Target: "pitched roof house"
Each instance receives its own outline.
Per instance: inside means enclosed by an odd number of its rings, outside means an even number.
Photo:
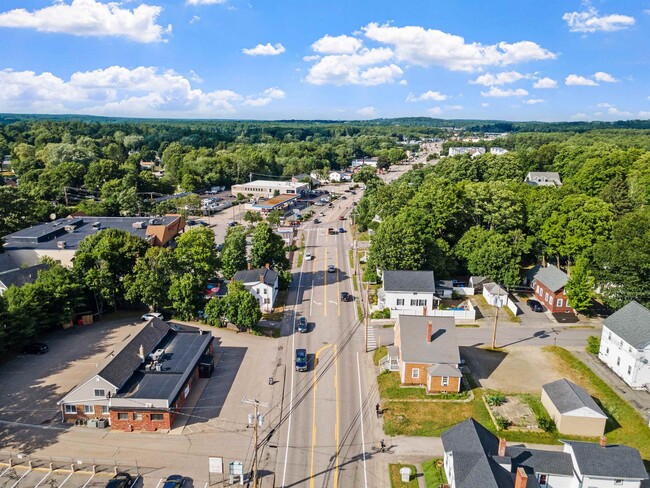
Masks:
[[[545,267],[537,265],[527,272],[526,276],[534,292],[536,298],[552,313],[571,313],[573,310],[568,303],[568,299],[565,291],[565,287],[569,279],[568,275],[555,266],[550,264]]]
[[[11,286],[15,286],[20,287],[29,283],[34,284],[38,276],[38,272],[40,271],[49,269],[49,265],[45,264],[37,264],[37,265],[0,272],[0,296]]]
[[[562,186],[561,178],[557,172],[529,172],[525,178],[524,182],[532,186],[545,186],[558,187]]]
[[[559,432],[566,435],[599,436],[604,434],[607,416],[589,394],[581,387],[572,382],[565,379],[561,379],[542,386],[541,401],[556,425]]]
[[[632,388],[641,389],[650,387],[650,310],[636,302],[632,301],[604,320],[601,336],[601,344],[598,357]]]
[[[232,279],[243,282],[245,287],[256,299],[260,305],[261,311],[265,313],[272,312],[278,291],[279,276],[277,272],[271,269],[267,266],[266,268],[238,271]]]
[[[441,436],[444,450],[444,469],[451,488],[571,488],[575,487],[606,488],[617,486],[640,488],[648,478],[639,451],[623,445],[608,445],[603,437],[599,443],[564,441],[564,452],[528,448],[522,445],[508,446],[505,439],[499,439],[477,422],[471,418],[445,431]]]
[[[399,368],[401,383],[405,385],[424,385],[429,393],[448,392],[460,392],[462,374],[459,368],[460,356],[456,336],[454,319],[450,317],[431,317],[407,315],[400,315],[394,329],[395,338],[394,342],[399,356]]]
[[[426,310],[432,310],[438,306],[439,298],[435,296],[436,290],[434,271],[384,270],[382,277],[383,285],[378,292],[378,309],[390,308],[391,312],[391,318],[396,318],[401,314],[423,315]]]

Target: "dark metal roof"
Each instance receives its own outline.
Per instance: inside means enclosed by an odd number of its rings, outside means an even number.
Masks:
[[[407,315],[399,315],[398,321],[399,327],[401,354],[401,359],[405,362],[429,364],[443,363],[456,365],[460,363],[460,356],[456,337],[455,322],[452,317],[434,317]],[[431,321],[433,334],[431,342],[427,342],[428,325]]]
[[[49,269],[49,265],[45,264],[38,264],[30,267],[14,269],[8,271],[0,272],[0,284],[8,288],[11,286],[15,286],[19,287],[29,283],[35,283],[39,271]]]
[[[119,389],[131,376],[139,367],[142,363],[142,359],[139,355],[141,345],[145,356],[152,352],[156,346],[170,330],[171,326],[167,323],[157,318],[152,318],[98,374],[101,377]]]
[[[536,449],[530,449],[523,446],[508,446],[506,449],[506,454],[510,459],[513,473],[518,467],[529,468],[536,473],[547,474],[552,474],[569,476],[573,476],[573,467],[571,454],[559,451],[551,451]]]
[[[245,284],[252,283],[257,283],[262,281],[261,278],[263,274],[263,283],[269,286],[274,285],[278,277],[278,273],[274,270],[265,268],[255,269],[239,271],[235,274],[234,279],[236,281],[241,281]]]
[[[412,292],[435,293],[434,271],[408,271],[399,270],[395,271],[383,271],[383,289],[387,292]]]
[[[626,305],[603,321],[603,325],[626,342],[637,349],[642,349],[650,344],[650,310],[649,310],[635,301],[632,301]]]
[[[556,292],[563,288],[568,283],[568,275],[553,265],[549,265],[546,267],[536,266],[529,271],[526,275],[532,283],[533,279],[541,283],[552,291]]]
[[[608,418],[591,396],[581,387],[572,382],[565,379],[561,379],[542,386],[543,390],[547,393],[548,397],[560,413],[562,414],[586,407],[605,418]]]
[[[645,480],[649,478],[638,449],[623,445],[607,445],[603,447],[598,443],[571,441],[562,441],[572,447],[577,466],[582,475],[611,478]]]

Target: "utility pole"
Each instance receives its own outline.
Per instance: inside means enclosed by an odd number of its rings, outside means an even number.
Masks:
[[[493,332],[492,341],[492,349],[495,349],[496,347],[497,324],[498,318],[499,308],[498,304],[500,303],[497,298],[497,300],[496,304],[497,304],[495,317],[494,320]]]
[[[254,428],[254,453],[253,476],[253,488],[258,488],[258,428],[262,426],[263,422],[263,415],[258,413],[258,409],[260,406],[268,408],[269,404],[260,402],[256,399],[249,399],[245,397],[243,398],[242,403],[250,404],[254,406],[255,411],[254,416],[249,414],[248,419],[249,425],[253,424]]]

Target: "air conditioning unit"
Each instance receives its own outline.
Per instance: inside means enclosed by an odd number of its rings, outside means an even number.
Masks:
[[[158,361],[164,356],[165,352],[165,350],[163,349],[158,349],[150,355],[152,360],[157,361]]]
[[[138,229],[146,228],[146,223],[143,221],[137,221],[132,224],[132,227]]]
[[[75,231],[76,227],[72,225],[67,225],[65,226],[64,227],[65,231],[71,233]]]
[[[101,226],[101,222],[94,222],[93,224],[92,222],[92,227],[95,229],[99,229]]]
[[[60,249],[66,249],[67,245],[65,241],[58,241],[57,244],[57,248]]]

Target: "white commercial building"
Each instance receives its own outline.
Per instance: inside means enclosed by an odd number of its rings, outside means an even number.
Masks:
[[[468,154],[473,157],[479,156],[486,153],[486,149],[483,147],[450,147],[448,155],[453,156],[459,155]]]
[[[231,190],[231,194],[235,196],[240,193],[246,196],[269,198],[278,195],[287,194],[294,195],[308,193],[310,190],[309,184],[305,183],[285,181],[276,181],[257,180],[247,183],[232,185]]]
[[[600,350],[598,356],[610,369],[619,376],[631,387],[637,389],[642,389],[650,387],[650,311],[636,302],[632,301],[603,321]]]

